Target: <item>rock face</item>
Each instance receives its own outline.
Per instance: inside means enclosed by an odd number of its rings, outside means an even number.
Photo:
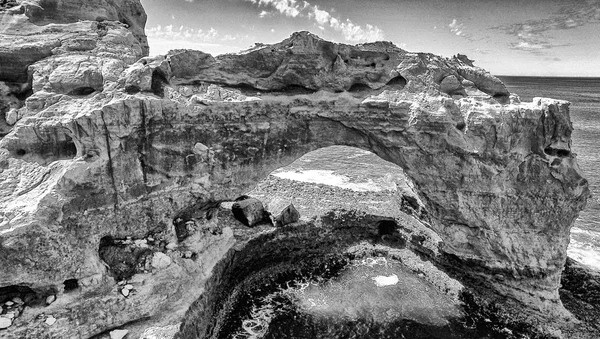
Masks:
[[[440,260],[485,280],[496,290],[551,315],[564,314],[558,292],[571,226],[589,195],[587,181],[580,176],[575,157],[571,152],[571,126],[568,101],[536,98],[532,103],[519,103],[496,77],[458,58],[448,59],[425,53],[409,53],[389,43],[379,42],[353,46],[330,43],[306,32],[296,33],[279,44],[258,46],[246,52],[215,57],[198,51],[178,50],[157,58],[142,57],[147,51],[142,29],[145,17],[138,1],[104,1],[83,5],[73,1],[11,2],[2,4],[2,25],[8,25],[0,37],[0,79],[8,90],[2,91],[2,114],[18,107],[15,126],[1,126],[6,134],[0,142],[0,287],[31,291],[41,298],[62,293],[88,293],[86,298],[71,298],[70,312],[49,329],[39,324],[12,324],[9,337],[88,337],[136,320],[159,314],[174,314],[161,320],[170,325],[202,291],[202,278],[234,243],[228,229],[220,229],[214,210],[221,200],[234,200],[274,170],[317,148],[338,144],[367,149],[403,168],[428,212],[432,228],[442,239]],[[153,271],[137,270],[133,278],[146,281],[124,303],[111,271],[97,254],[107,239],[125,239],[118,243],[152,238],[152,245],[131,261],[134,266],[153,253],[191,253]],[[75,279],[82,291],[67,291],[64,282]],[[175,225],[185,225],[185,233],[177,233]]]

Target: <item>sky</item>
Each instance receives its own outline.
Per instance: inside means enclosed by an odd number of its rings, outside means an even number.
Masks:
[[[327,40],[349,44],[355,44],[380,40],[389,41],[406,50],[413,52],[427,52],[449,57],[458,53],[465,54],[479,66],[497,75],[558,76],[589,76],[600,77],[600,0],[358,0],[141,0],[148,16],[146,27],[151,55],[163,54],[172,49],[184,48],[200,50],[214,55],[237,52],[252,47],[256,43],[278,43],[296,31],[307,30]]]

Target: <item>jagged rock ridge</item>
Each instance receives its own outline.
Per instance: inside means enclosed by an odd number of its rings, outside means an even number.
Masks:
[[[311,150],[338,144],[365,148],[403,168],[429,212],[432,227],[442,239],[440,251],[456,267],[489,280],[494,289],[551,315],[565,314],[557,294],[571,227],[590,193],[570,150],[572,129],[567,101],[537,98],[531,103],[520,103],[497,78],[461,58],[448,59],[429,54],[407,52],[389,43],[381,42],[352,46],[327,42],[307,32],[296,33],[279,44],[258,46],[245,52],[214,57],[198,51],[176,50],[164,56],[148,57],[142,29],[146,17],[138,1],[108,1],[79,7],[76,1],[15,2],[15,6],[2,5],[2,18],[10,25],[0,39],[0,73],[4,137],[0,141],[0,266],[0,286],[40,297],[65,293],[66,281],[77,280],[77,288],[95,297],[87,300],[76,298],[68,305],[72,312],[50,329],[36,325],[11,327],[15,338],[24,333],[38,337],[88,337],[140,318],[167,313],[181,318],[190,302],[201,295],[203,277],[210,275],[212,265],[234,245],[232,235],[219,229],[211,213],[220,201],[238,197],[273,170],[289,163]],[[106,247],[137,246],[139,257],[149,260],[129,278],[147,280],[123,301],[115,280],[115,267],[106,267],[98,251]],[[167,253],[171,258],[167,265],[151,266]],[[175,291],[166,299],[153,291]],[[97,313],[103,315],[90,320],[86,315]]]

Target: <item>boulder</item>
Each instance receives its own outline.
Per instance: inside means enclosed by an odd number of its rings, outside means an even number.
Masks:
[[[452,95],[453,94],[457,94],[464,93],[464,90],[461,84],[461,83],[456,76],[452,75],[446,77],[441,81],[440,86],[440,90],[445,93]]]
[[[151,264],[154,269],[163,269],[168,267],[171,263],[171,258],[165,254],[161,252],[155,252],[152,258],[152,262]],[[132,285],[127,285],[130,286]]]
[[[280,227],[293,223],[298,222],[300,218],[300,214],[294,206],[292,202],[288,200],[280,199],[273,199],[267,204],[266,211],[268,212],[273,225]]]
[[[248,197],[244,197],[244,198],[235,202],[232,206],[232,211],[235,218],[247,226],[252,227],[264,220],[265,211],[263,205],[261,201],[255,198]]]
[[[1,316],[0,317],[0,329],[5,329],[9,328],[12,324],[12,320],[8,318]]]

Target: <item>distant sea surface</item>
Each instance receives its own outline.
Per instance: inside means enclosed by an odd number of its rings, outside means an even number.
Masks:
[[[589,200],[586,208],[582,211],[571,232],[571,241],[568,252],[571,257],[583,263],[600,269],[600,78],[535,77],[499,76],[511,93],[517,94],[523,102],[529,102],[535,97],[546,97],[571,101],[570,113],[574,128],[572,149],[577,155],[577,160],[584,177],[588,180],[593,197]]]

